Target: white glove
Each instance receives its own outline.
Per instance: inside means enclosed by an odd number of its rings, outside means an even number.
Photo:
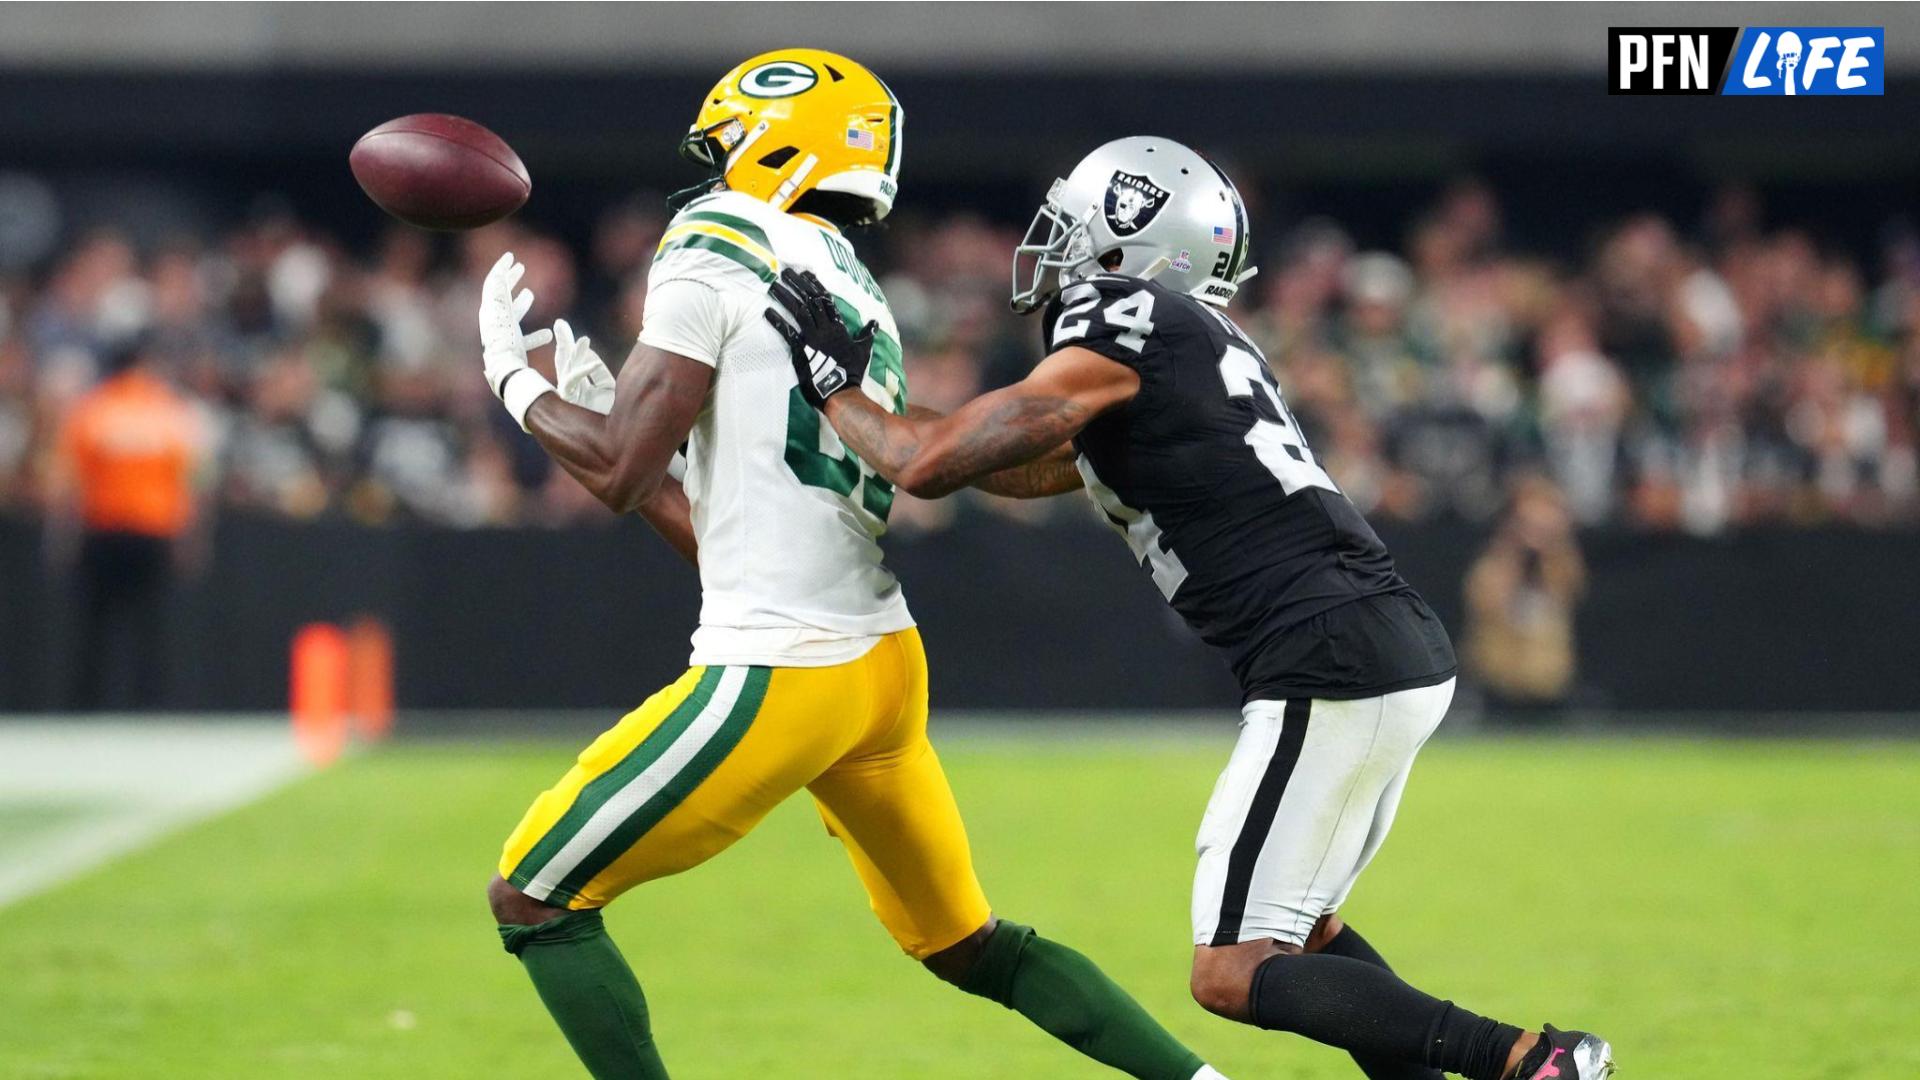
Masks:
[[[490,270],[483,285],[478,318],[483,352],[483,367],[489,386],[522,429],[526,430],[525,414],[537,398],[556,389],[543,375],[528,366],[528,351],[553,341],[553,333],[543,328],[530,334],[522,334],[520,322],[535,300],[530,290],[512,291],[526,270],[509,251]]]
[[[589,337],[575,338],[568,323],[562,318],[553,327],[555,345],[554,362],[559,396],[569,403],[605,415],[610,412],[616,395],[614,376],[601,358],[591,349]],[[669,463],[667,472],[674,480],[683,480],[686,468],[685,457],[676,451]]]
[[[610,412],[615,396],[614,377],[607,366],[590,347],[590,339],[586,337],[575,338],[568,323],[563,318],[554,324],[553,333],[555,342],[554,363],[558,392],[565,401],[604,415]]]

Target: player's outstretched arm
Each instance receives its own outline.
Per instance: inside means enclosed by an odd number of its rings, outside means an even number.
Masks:
[[[977,478],[969,485],[978,490],[1004,497],[1020,499],[1037,499],[1079,490],[1085,485],[1075,463],[1076,453],[1070,441],[1031,461]],[[907,415],[916,420],[935,420],[943,418],[946,414],[919,405],[909,404]]]
[[[492,267],[483,285],[479,317],[484,369],[490,387],[523,430],[527,430],[560,465],[607,506],[619,513],[640,512],[682,553],[691,556],[691,529],[684,526],[684,497],[660,496],[675,450],[686,440],[711,384],[712,368],[685,357],[642,344],[636,345],[618,380],[604,379],[605,369],[583,339],[575,341],[565,323],[526,334],[519,325],[534,300],[530,290],[514,291],[525,269],[508,252]],[[528,350],[557,339],[556,369],[561,388],[528,365]]]
[[[1023,382],[978,397],[947,417],[898,416],[858,392],[870,357],[874,328],[871,323],[857,335],[847,332],[831,296],[812,274],[788,268],[769,290],[781,311],[769,310],[766,318],[787,341],[802,394],[826,415],[845,444],[893,485],[925,499],[942,496],[992,474],[1055,453],[1097,415],[1130,401],[1139,390],[1139,377],[1131,368],[1082,347],[1069,346],[1044,359]]]
[[[576,338],[566,320],[560,318],[553,327],[555,390],[563,400],[603,415],[610,413],[616,397],[616,381],[609,368],[591,347],[590,339],[584,336]],[[678,554],[697,567],[697,538],[691,523],[689,501],[680,480],[685,468],[685,459],[676,453],[656,494],[639,508],[638,513]]]
[[[1130,400],[1138,392],[1139,378],[1131,369],[1083,348],[1068,347],[1047,358],[1019,383],[978,397],[948,416],[924,420],[894,415],[862,394],[835,394],[825,399],[823,411],[844,442],[895,486],[921,498],[939,497],[1009,469],[1033,463],[1039,468],[1029,476],[1045,494],[1050,480],[1056,487],[1071,464],[1061,448],[1093,418]]]
[[[605,416],[562,400],[557,394],[546,394],[533,401],[525,414],[527,429],[550,455],[596,497],[616,513],[655,511],[647,517],[670,517],[670,505],[652,505],[669,479],[668,468],[678,446],[685,442],[710,387],[713,369],[696,361],[639,343],[621,370],[611,411]]]
[[[1070,442],[1031,462],[998,471],[972,481],[971,486],[987,493],[1015,499],[1033,499],[1049,497],[1083,489],[1084,480],[1075,463],[1077,455]]]

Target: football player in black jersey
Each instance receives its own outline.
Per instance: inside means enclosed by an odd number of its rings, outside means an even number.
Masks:
[[[800,393],[825,414],[845,444],[890,482],[920,497],[943,496],[987,474],[1026,464],[1019,495],[1038,496],[1084,487],[1171,604],[1199,636],[1223,652],[1243,690],[1241,735],[1202,818],[1194,893],[1192,993],[1206,1009],[1233,1020],[1296,1033],[1348,1050],[1370,1080],[1432,1080],[1445,1071],[1480,1080],[1599,1080],[1613,1073],[1607,1042],[1581,1031],[1523,1031],[1431,997],[1405,983],[1336,912],[1387,834],[1415,755],[1443,718],[1454,690],[1455,654],[1437,617],[1397,572],[1385,546],[1313,456],[1260,349],[1223,313],[1249,269],[1246,209],[1228,177],[1208,159],[1171,140],[1136,136],[1102,146],[1053,187],[1014,257],[1014,308],[1044,311],[1045,357],[1022,382],[981,396],[947,416],[911,409],[901,415],[859,393],[872,331],[854,331],[813,276],[788,267],[774,284],[768,318],[790,341]]]

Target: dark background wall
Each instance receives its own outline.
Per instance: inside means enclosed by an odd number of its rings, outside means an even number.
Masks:
[[[1436,185],[1469,173],[1495,181],[1509,205],[1508,233],[1524,247],[1576,257],[1604,222],[1647,208],[1690,220],[1722,183],[1753,184],[1773,216],[1812,229],[1823,241],[1868,252],[1890,216],[1911,211],[1920,180],[1920,143],[1910,137],[1920,77],[1890,72],[1885,98],[1643,98],[1606,96],[1603,72],[1322,71],[1290,73],[1256,69],[1122,70],[1097,76],[1054,69],[1005,74],[896,66],[883,72],[907,106],[909,146],[902,214],[959,208],[1023,224],[1053,178],[1115,132],[1164,133],[1223,157],[1253,202],[1256,245],[1269,244],[1303,215],[1333,215],[1365,246],[1397,246],[1411,208],[1429,199]],[[74,230],[107,223],[149,242],[243,218],[264,190],[353,243],[373,240],[385,226],[347,176],[346,151],[362,132],[398,114],[441,110],[481,118],[517,148],[534,176],[535,196],[522,217],[578,241],[608,206],[642,191],[650,197],[697,181],[699,172],[673,155],[699,97],[723,68],[637,69],[516,70],[510,80],[468,71],[39,69],[0,71],[0,169],[25,169],[58,187]]]
[[[178,597],[173,634],[172,705],[200,709],[272,709],[285,705],[288,638],[303,622],[373,613],[390,622],[397,640],[398,700],[406,708],[545,708],[630,706],[683,668],[698,603],[694,574],[637,522],[595,530],[449,530],[290,524],[232,517],[222,523],[208,574]],[[1579,621],[1584,703],[1628,710],[1898,710],[1920,699],[1920,562],[1911,533],[1756,530],[1720,539],[1599,532],[1584,537],[1593,581]],[[889,539],[888,549],[931,650],[936,703],[946,707],[1233,709],[1237,697],[1223,665],[1179,624],[1116,540],[1091,521],[1024,527],[976,518],[941,533]],[[6,521],[0,537],[0,710],[39,709],[59,704],[70,633],[63,621],[62,582],[39,573],[38,529]],[[1382,530],[1405,572],[1459,633],[1461,579],[1484,538],[1470,527],[1431,525]]]

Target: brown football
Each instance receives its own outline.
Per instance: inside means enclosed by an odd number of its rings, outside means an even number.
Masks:
[[[420,227],[439,230],[465,230],[492,223],[516,211],[526,202],[531,190],[530,177],[521,159],[503,140],[483,126],[458,116],[428,113],[399,117],[370,130],[357,141],[349,156],[351,171],[362,188],[376,204],[397,218]]]

